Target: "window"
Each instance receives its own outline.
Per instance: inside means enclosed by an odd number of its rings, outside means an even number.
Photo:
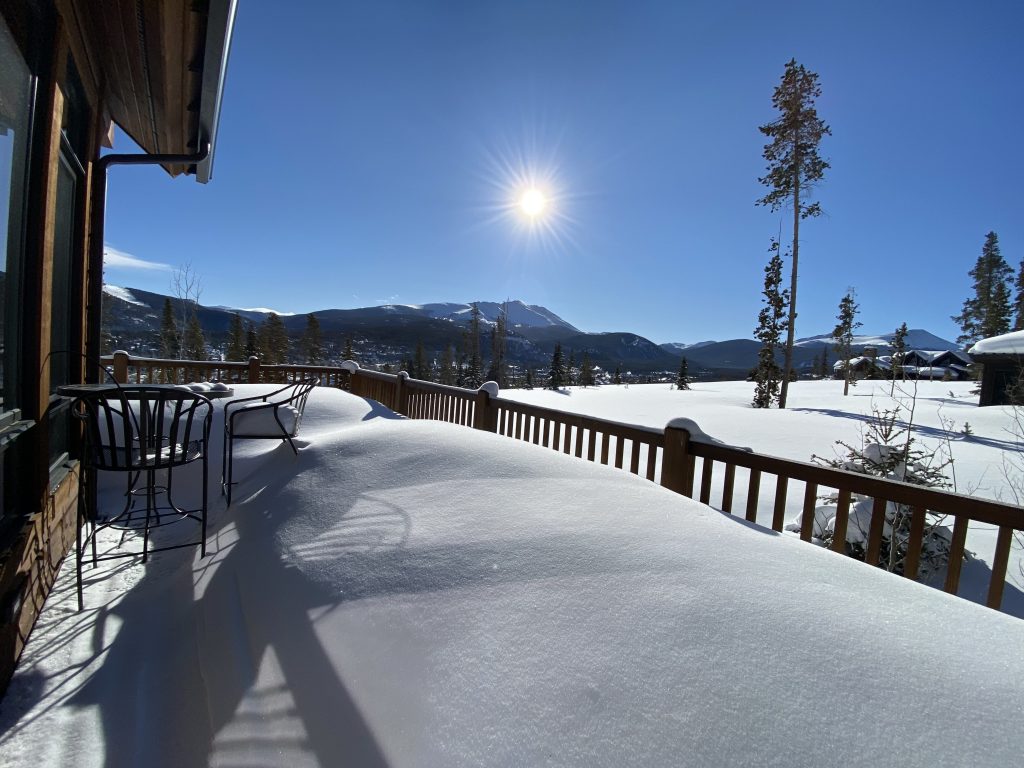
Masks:
[[[24,247],[25,201],[29,148],[29,132],[33,79],[14,39],[5,23],[0,18],[0,271],[0,340],[2,347],[0,358],[0,429],[12,418],[11,413],[19,404],[17,369],[20,358],[21,316],[19,293]]]

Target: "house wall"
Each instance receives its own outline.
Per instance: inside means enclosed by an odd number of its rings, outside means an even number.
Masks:
[[[0,211],[20,237],[7,239],[4,305],[7,318],[18,316],[18,324],[5,323],[4,338],[3,400],[0,406],[0,424],[20,423],[23,428],[5,435],[0,453],[3,486],[0,513],[0,693],[4,690],[63,559],[73,545],[76,528],[79,466],[71,457],[77,437],[68,403],[54,395],[53,388],[62,381],[82,380],[82,355],[90,315],[85,305],[87,264],[89,182],[92,164],[99,154],[97,88],[76,65],[64,17],[50,0],[10,0],[0,10],[7,42],[13,40],[18,51],[6,50],[6,55],[20,55],[30,74],[35,96],[31,106],[31,130],[15,138],[27,142],[28,163],[25,175],[10,178],[11,189],[24,199],[20,209]]]

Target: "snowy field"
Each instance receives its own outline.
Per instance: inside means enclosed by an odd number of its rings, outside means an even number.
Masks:
[[[792,382],[787,410],[752,408],[753,383],[740,381],[694,383],[690,391],[679,391],[667,384],[603,386],[560,390],[505,390],[501,397],[606,419],[661,429],[673,418],[686,417],[695,421],[706,434],[729,444],[748,447],[759,453],[808,462],[814,455],[837,459],[843,451],[835,441],[861,446],[866,425],[876,410],[900,408],[903,422],[912,419],[915,445],[935,455],[937,463],[951,457],[953,462],[947,472],[954,491],[1016,504],[1013,486],[1024,487],[1024,439],[1017,428],[1013,407],[977,407],[976,384],[969,382],[898,382],[894,396],[890,396],[891,382],[860,381],[844,398],[842,381],[825,380]],[[992,527],[977,523],[969,530],[967,548],[975,553],[979,562],[966,568],[960,594],[984,603],[988,574],[980,565],[991,561],[997,534]],[[1017,542],[1011,553],[1004,610],[1024,618],[1024,558]],[[773,501],[772,488],[762,487],[757,522],[770,527]],[[738,468],[733,510],[745,509],[746,471]],[[803,486],[796,483],[789,492],[787,521],[799,515]],[[720,504],[723,468],[717,464],[711,503]]]
[[[1024,745],[1018,717],[1024,706],[1024,622],[719,513],[634,476],[506,438],[448,424],[401,419],[377,404],[334,390],[316,390],[309,403],[297,457],[284,445],[257,440],[241,448],[237,500],[228,510],[214,491],[207,559],[190,550],[159,553],[146,565],[118,560],[87,573],[84,612],[75,611],[73,568],[65,566],[0,709],[0,762],[5,766],[662,766],[942,766],[1018,764]],[[792,413],[742,411],[734,385],[702,385],[695,393],[679,393],[653,387],[528,395],[567,406],[605,403],[621,419],[660,424],[668,410],[693,417],[724,439],[805,457],[809,450],[826,450],[834,434],[798,451],[792,424],[852,422],[830,414],[836,398],[813,399],[798,386]],[[984,435],[987,416],[951,400]]]

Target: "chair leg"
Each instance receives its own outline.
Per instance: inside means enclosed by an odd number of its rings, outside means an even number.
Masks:
[[[226,493],[227,499],[227,506],[230,507],[232,499],[233,473],[233,439],[227,435],[225,436],[226,446],[226,456],[224,468],[222,471],[226,471],[227,475]]]
[[[202,495],[201,518],[201,557],[206,557],[206,551],[207,522],[208,482],[208,457],[205,453],[202,459],[203,474]]]

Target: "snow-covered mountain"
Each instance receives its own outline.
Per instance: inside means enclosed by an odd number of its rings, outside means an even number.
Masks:
[[[508,319],[511,326],[533,328],[559,327],[570,331],[579,332],[577,328],[544,307],[537,305],[528,305],[519,300],[503,303],[482,301],[476,303],[483,321],[491,324],[495,323],[503,306],[507,306]],[[429,303],[424,305],[394,304],[382,305],[378,309],[399,314],[419,315],[427,318],[446,320],[463,323],[468,321],[472,310],[471,304],[449,303]]]
[[[692,350],[718,343],[720,343],[714,340],[708,340],[692,343],[687,343],[671,342],[659,345],[667,351],[675,353],[680,353],[685,350]]]
[[[957,344],[939,337],[923,329],[910,329],[905,342],[906,349],[937,351],[955,350],[960,348]],[[891,348],[894,332],[884,334],[876,335],[857,335],[853,337],[853,347]],[[797,340],[794,345],[807,348],[834,346],[834,341],[829,333]]]

